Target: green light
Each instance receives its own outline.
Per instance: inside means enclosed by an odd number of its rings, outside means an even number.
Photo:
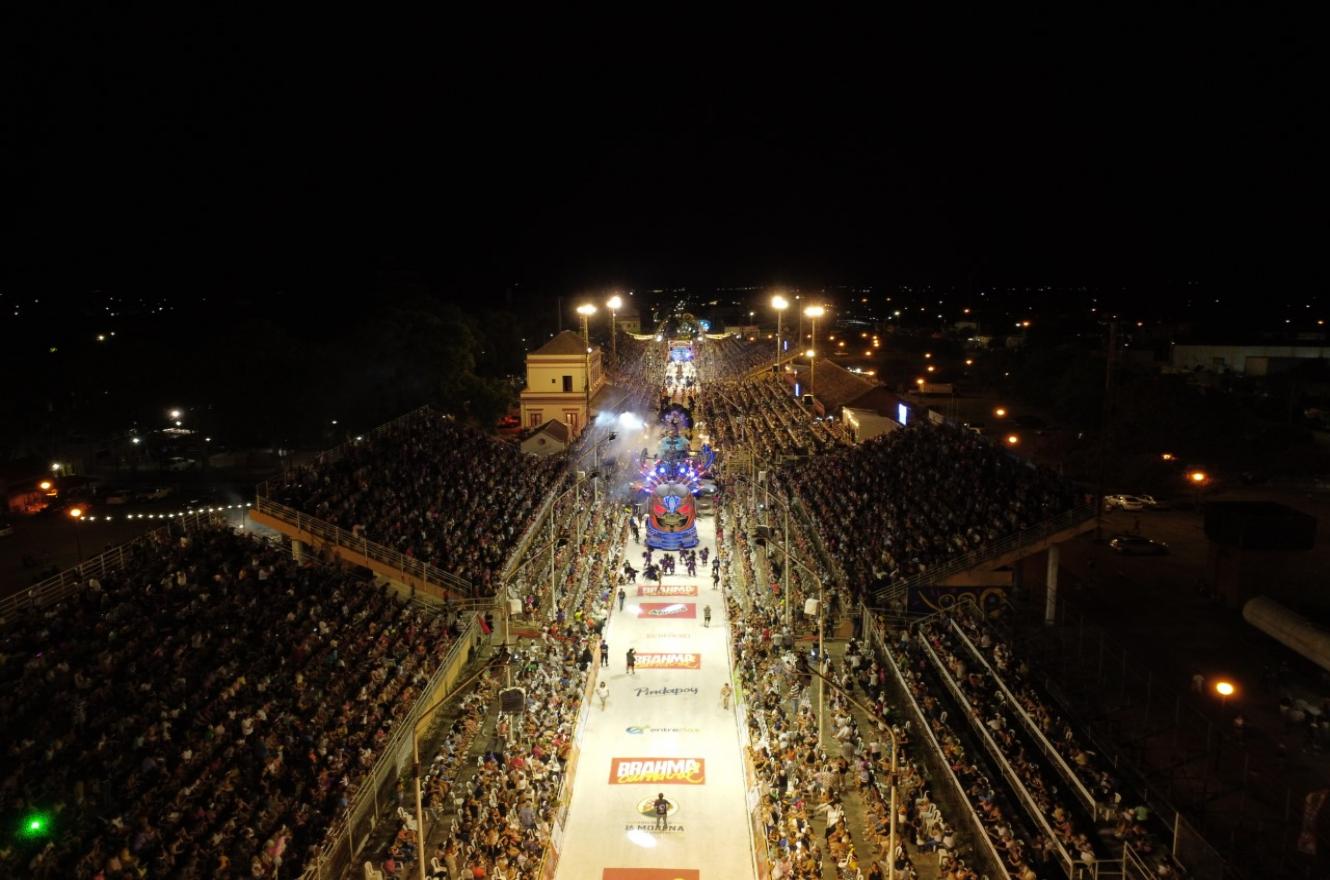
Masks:
[[[21,827],[23,836],[31,838],[45,835],[49,830],[49,818],[46,814],[33,814],[24,819]]]

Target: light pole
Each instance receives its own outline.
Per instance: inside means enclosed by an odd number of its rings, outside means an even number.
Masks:
[[[617,339],[616,326],[617,310],[622,307],[622,299],[617,295],[613,295],[606,304],[611,313],[611,334],[612,356],[617,364]]]
[[[825,308],[820,305],[813,305],[805,308],[803,314],[810,318],[811,322],[811,338],[810,340],[812,348],[816,348],[816,323],[818,318],[822,317],[825,313]]]
[[[810,348],[805,352],[805,356],[808,358],[810,366],[810,372],[809,393],[815,397],[815,350]]]
[[[825,308],[819,305],[805,307],[804,314],[810,318],[812,327],[811,342],[811,346],[808,353],[810,359],[811,367],[810,392],[815,395],[815,363],[811,362],[815,355],[816,347],[816,327],[817,319],[821,317],[825,314]]]
[[[1193,470],[1186,475],[1189,482],[1195,490],[1195,506],[1199,512],[1201,508],[1201,501],[1202,493],[1210,478],[1206,472],[1201,470]]]
[[[69,509],[68,514],[74,521],[75,525],[74,530],[76,538],[76,545],[78,556],[78,565],[81,567],[83,560],[83,555],[81,545],[81,537],[79,527],[85,512],[80,506],[74,506]]]
[[[590,346],[589,339],[588,320],[590,316],[596,313],[597,309],[595,305],[587,303],[577,307],[576,312],[581,316],[582,322],[584,341],[584,346],[589,350]]]
[[[776,352],[775,371],[779,371],[781,348],[782,318],[784,310],[789,307],[789,302],[782,296],[778,294],[772,297],[771,301],[771,305],[777,312]]]

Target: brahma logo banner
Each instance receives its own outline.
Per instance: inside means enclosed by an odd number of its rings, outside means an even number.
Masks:
[[[637,653],[636,658],[636,666],[639,670],[644,669],[700,669],[701,661],[701,655],[697,653]]]
[[[705,783],[705,759],[699,758],[612,758],[609,783],[613,785],[634,784],[672,784],[701,785]]]
[[[639,604],[639,617],[658,618],[696,619],[697,615],[696,603],[679,603],[645,602]]]
[[[695,869],[630,868],[604,868],[601,880],[700,880],[700,871]]]
[[[694,584],[665,584],[661,585],[645,584],[637,587],[637,596],[647,596],[670,597],[676,596],[693,597],[698,596],[698,586]]]

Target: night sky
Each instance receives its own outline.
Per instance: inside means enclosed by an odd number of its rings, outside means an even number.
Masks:
[[[584,286],[761,283],[1149,283],[1193,280],[1241,291],[1284,285],[1320,289],[1325,222],[1324,68],[1305,23],[1197,8],[1167,20],[975,22],[920,31],[879,22],[793,27],[777,40],[749,31],[665,34],[636,28],[610,39],[535,29],[535,36],[388,21],[338,34],[227,19],[132,22],[108,15],[26,26],[4,64],[11,84],[3,173],[14,230],[1,267],[6,284],[64,290],[122,285],[196,291],[244,286],[351,291],[382,266],[412,269],[460,299],[511,284],[550,295]]]

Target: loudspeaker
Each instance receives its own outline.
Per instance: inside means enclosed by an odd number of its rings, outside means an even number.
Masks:
[[[501,691],[499,695],[500,705],[500,712],[507,714],[520,714],[524,712],[526,701],[526,693],[524,689],[519,687],[513,687]]]
[[[804,612],[806,616],[816,616],[818,612],[818,599],[808,598],[804,604]]]

